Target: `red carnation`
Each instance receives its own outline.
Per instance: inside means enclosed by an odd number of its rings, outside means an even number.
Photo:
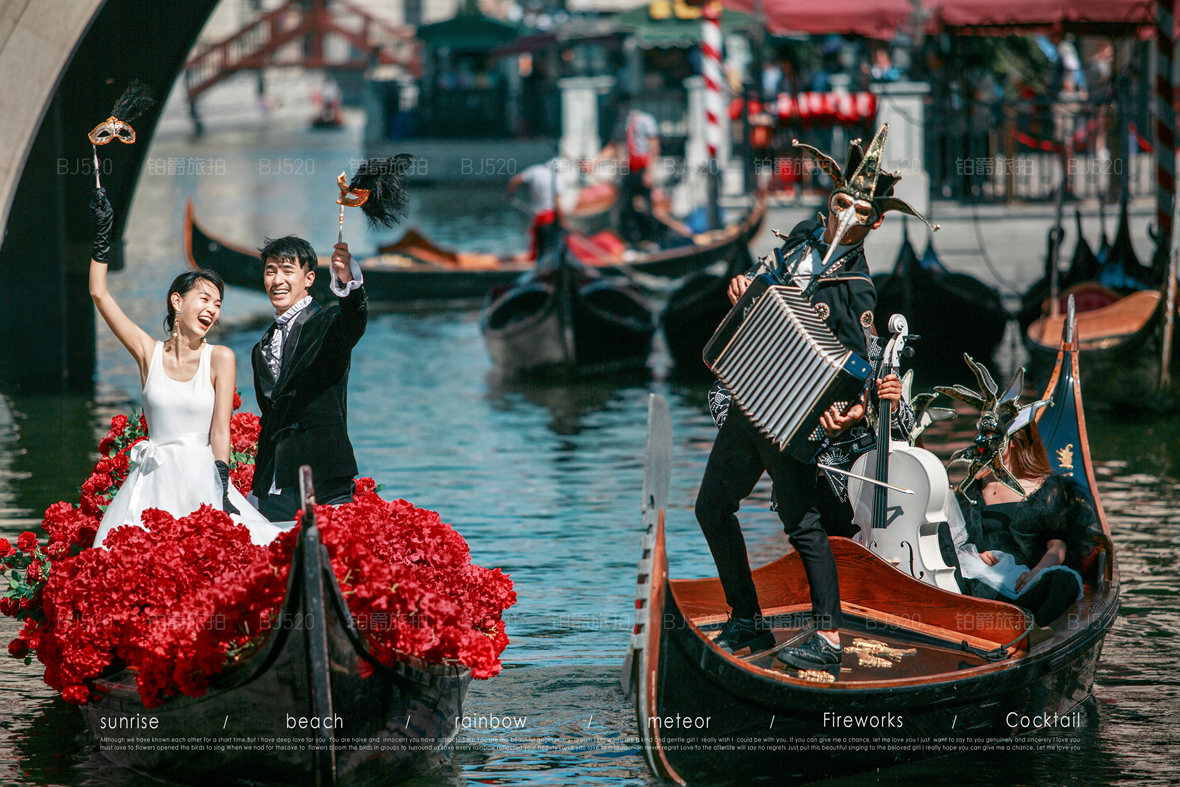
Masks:
[[[89,692],[85,686],[79,684],[75,684],[64,687],[62,691],[62,696],[65,701],[77,705],[84,704],[89,700]]]
[[[120,433],[124,431],[128,423],[128,419],[126,415],[122,414],[118,414],[112,418],[111,425],[111,430]]]
[[[25,531],[18,537],[17,546],[21,551],[28,552],[32,552],[38,545],[38,539],[35,533],[31,531]]]
[[[26,580],[30,583],[36,583],[42,576],[42,564],[38,561],[34,560],[29,565],[26,574]]]
[[[14,550],[8,539],[4,538],[0,538],[0,558],[4,558],[12,554]]]
[[[233,402],[232,409],[235,410],[239,409],[242,405],[242,399],[239,393],[235,387],[233,398]]]
[[[239,492],[244,495],[249,494],[252,487],[255,468],[254,464],[238,464],[231,470],[230,477],[232,482]]]
[[[29,650],[29,646],[26,641],[18,637],[12,640],[8,646],[9,655],[15,658],[24,658]]]

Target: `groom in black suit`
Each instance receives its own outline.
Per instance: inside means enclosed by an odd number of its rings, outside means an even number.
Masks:
[[[292,520],[299,509],[298,468],[306,463],[313,471],[317,503],[333,505],[352,501],[357,466],[347,430],[347,387],[352,349],[366,330],[367,304],[360,270],[351,257],[346,243],[336,243],[331,260],[331,289],[340,301],[322,309],[309,292],[316,275],[317,255],[309,243],[301,238],[290,236],[267,241],[261,251],[264,286],[277,318],[252,353],[255,388],[261,413],[261,429],[252,490],[261,512],[272,521]]]

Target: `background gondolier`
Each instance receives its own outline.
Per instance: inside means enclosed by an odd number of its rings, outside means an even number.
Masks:
[[[619,212],[619,233],[624,240],[633,246],[653,240],[655,231],[652,201],[652,189],[654,185],[654,164],[660,157],[658,124],[651,114],[631,107],[631,97],[623,93],[617,101],[616,110],[619,119],[612,139],[593,160],[583,165],[588,172],[605,159],[620,159]]]
[[[818,515],[817,467],[794,459],[763,435],[740,408],[732,408],[720,429],[709,458],[696,503],[696,515],[711,551],[733,615],[715,642],[728,651],[765,649],[774,646],[774,636],[764,624],[736,512],[764,471],[770,473],[778,498],[778,513],[792,543],[802,559],[810,586],[816,634],[800,648],[785,648],[778,657],[796,668],[826,668],[840,663],[842,653],[838,630],[842,622],[835,562]],[[827,221],[821,217],[801,223],[788,235],[775,264],[763,264],[731,280],[728,295],[735,304],[756,274],[767,273],[780,282],[801,287],[819,315],[843,346],[862,356],[867,355],[866,333],[871,327],[876,297],[862,246],[868,232],[880,226],[885,212],[896,209],[922,219],[910,206],[890,194],[900,176],[879,171],[887,126],[882,127],[865,152],[853,141],[843,173],[833,159],[803,144],[837,184],[829,199]],[[822,416],[820,424],[830,437],[845,431],[864,416],[864,403],[856,403],[844,413],[834,407]],[[900,401],[901,386],[895,375],[877,382],[877,396]]]

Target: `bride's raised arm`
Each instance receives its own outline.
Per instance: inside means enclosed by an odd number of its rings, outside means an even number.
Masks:
[[[110,239],[113,223],[113,210],[104,188],[97,188],[90,199],[90,208],[95,217],[95,234],[89,274],[89,288],[91,296],[100,314],[115,335],[137,361],[141,372],[141,380],[145,380],[155,343],[151,336],[126,316],[109,291],[107,283],[107,264],[110,252]]]

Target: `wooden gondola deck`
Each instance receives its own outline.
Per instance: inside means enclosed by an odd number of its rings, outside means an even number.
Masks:
[[[777,646],[762,653],[731,655],[713,643],[730,612],[719,579],[671,579],[665,549],[664,516],[669,500],[672,459],[671,418],[666,402],[652,395],[643,500],[644,539],[637,588],[635,629],[623,676],[624,686],[634,690],[636,721],[645,756],[654,773],[677,783],[734,784],[760,779],[785,785],[941,753],[930,741],[946,738],[966,747],[1031,731],[1020,719],[1068,715],[1090,695],[1104,638],[1118,616],[1120,583],[1114,547],[1094,476],[1083,413],[1076,336],[1070,319],[1044,394],[1053,403],[1038,413],[1037,425],[1057,471],[1072,476],[1093,503],[1099,525],[1091,534],[1093,548],[1078,568],[1084,580],[1083,596],[1047,627],[1037,627],[1029,613],[1014,605],[957,594],[918,581],[852,540],[831,537],[845,621],[840,631],[845,656],[837,671],[797,671],[778,662],[775,651],[813,633],[810,594],[801,559],[792,552],[753,572],[758,597]],[[704,745],[675,721],[685,718],[703,721],[715,746]]]
[[[1079,311],[1077,315],[1077,334],[1079,348],[1084,351],[1102,349],[1119,345],[1142,331],[1157,314],[1161,307],[1162,295],[1158,290],[1144,290],[1130,294],[1102,307],[1085,311]],[[1034,322],[1028,330],[1029,339],[1047,347],[1056,345],[1056,340],[1060,335],[1066,319],[1064,312],[1054,316],[1046,316]]]
[[[1096,555],[1109,552],[1099,543],[1086,580],[1085,595],[1054,627],[1035,627],[1025,613],[1013,605],[949,593],[923,584],[881,562],[854,542],[836,538],[830,539],[841,577],[856,577],[856,586],[842,582],[842,606],[845,622],[840,635],[847,654],[834,682],[821,673],[801,675],[773,657],[780,646],[793,645],[811,633],[811,607],[801,563],[794,552],[753,572],[759,599],[781,598],[788,602],[764,607],[763,613],[774,633],[777,646],[763,653],[735,656],[717,649],[720,656],[753,671],[787,682],[831,682],[833,687],[866,689],[960,679],[970,671],[981,673],[1006,667],[1003,663],[1049,651],[1102,613],[1103,569],[1107,562]],[[669,580],[669,588],[688,624],[702,639],[713,640],[729,616],[718,579],[698,580]]]

